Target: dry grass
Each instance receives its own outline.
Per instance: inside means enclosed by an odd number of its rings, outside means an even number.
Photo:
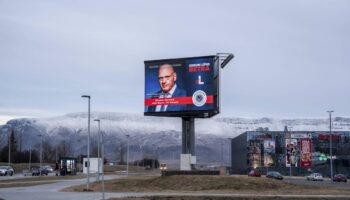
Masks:
[[[340,195],[350,194],[350,191],[338,189],[309,186],[301,186],[285,183],[287,182],[264,178],[255,178],[243,176],[179,176],[157,177],[142,177],[130,177],[123,179],[118,179],[110,180],[105,182],[105,190],[108,192],[172,192],[179,191],[183,192],[198,191],[212,193],[224,192],[227,193],[240,193],[263,194],[270,194],[274,195],[283,194],[315,194],[319,195],[326,194],[342,194]],[[83,191],[84,185],[64,189],[64,191]],[[93,183],[91,189],[95,191],[100,191],[100,183]]]
[[[86,177],[85,175],[78,175],[76,176],[38,176],[22,178],[14,179],[2,180],[0,183],[0,188],[17,187],[22,187],[38,185],[45,184],[54,183],[61,180],[78,179],[80,179]]]

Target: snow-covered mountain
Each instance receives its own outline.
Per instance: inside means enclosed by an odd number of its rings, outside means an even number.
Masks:
[[[136,114],[95,112],[91,114],[91,144],[96,146],[97,142],[97,122],[92,121],[95,119],[101,119],[101,130],[105,135],[106,155],[109,160],[119,160],[121,146],[125,148],[127,141],[126,135],[129,135],[130,155],[131,159],[140,159],[142,155],[150,156],[156,154],[162,160],[178,160],[181,152],[181,118],[148,117]],[[195,124],[197,162],[221,162],[221,151],[223,151],[223,161],[228,164],[230,158],[228,138],[232,138],[246,131],[250,131],[260,129],[268,129],[274,131],[283,131],[285,126],[292,127],[292,131],[325,131],[329,129],[329,119],[284,119],[262,118],[258,119],[238,118],[224,118],[216,117],[209,119],[196,119]],[[0,126],[0,147],[7,145],[7,135],[11,127],[20,139],[20,143],[21,149],[29,149],[31,145],[36,147],[40,140],[38,135],[42,135],[44,140],[55,146],[60,145],[63,140],[69,148],[69,156],[75,156],[79,154],[86,154],[87,129],[88,125],[87,113],[73,113],[62,116],[49,118],[23,119],[17,119],[9,121],[6,125]],[[337,117],[333,119],[333,129],[337,131],[350,131],[350,118]]]

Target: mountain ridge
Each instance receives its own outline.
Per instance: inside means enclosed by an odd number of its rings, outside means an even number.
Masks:
[[[178,160],[181,152],[181,118],[154,117],[144,116],[139,114],[115,113],[111,112],[91,112],[91,130],[90,132],[92,144],[96,146],[97,136],[97,123],[92,120],[97,119],[101,119],[101,131],[105,133],[106,155],[109,160],[116,160],[120,159],[120,154],[123,154],[127,141],[126,135],[129,135],[130,155],[131,160],[141,159],[141,157],[154,156],[156,151],[160,159],[171,160]],[[197,161],[208,163],[229,163],[230,157],[229,149],[230,145],[228,138],[233,138],[246,131],[262,130],[279,131],[283,131],[285,126],[294,131],[325,131],[329,130],[329,119],[325,118],[313,119],[281,119],[262,117],[264,118],[248,118],[215,117],[208,119],[195,119],[196,149]],[[7,144],[7,135],[10,128],[14,129],[15,133],[21,137],[21,149],[29,149],[32,142],[38,147],[38,134],[43,135],[43,139],[53,146],[60,145],[64,140],[70,149],[66,156],[75,156],[86,153],[86,145],[88,116],[87,112],[77,112],[55,117],[45,118],[28,118],[14,119],[7,122],[7,124],[0,126],[0,148]],[[333,120],[333,131],[350,131],[350,118],[342,117],[335,117]],[[224,154],[221,159],[221,151]]]

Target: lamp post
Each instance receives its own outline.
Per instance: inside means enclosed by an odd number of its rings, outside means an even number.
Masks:
[[[223,165],[223,147],[224,143],[223,145],[223,140],[221,140],[221,152],[220,163],[220,167],[224,166]]]
[[[102,166],[103,166],[104,162],[104,137],[102,131],[101,133],[101,146],[102,162]],[[102,198],[103,200],[105,199],[105,195],[104,180],[104,172],[103,167],[102,168]]]
[[[87,98],[88,100],[88,131],[87,144],[88,142],[87,147],[87,184],[86,182],[87,186],[86,191],[89,191],[89,181],[90,165],[90,101],[91,97],[88,95],[84,95],[80,96],[83,98]]]
[[[127,166],[126,165],[127,177],[129,172],[128,166],[129,164],[129,136],[131,135],[126,135],[127,139],[127,162],[126,160],[127,164],[126,162]]]
[[[329,129],[330,141],[330,176],[332,182],[333,176],[333,163],[332,148],[332,118],[331,120],[332,116],[332,112],[334,112],[332,109],[331,111],[327,111],[329,114],[329,118],[330,122],[329,120],[330,126],[329,124],[330,131]]]
[[[289,165],[290,163],[289,170],[289,175],[291,178],[292,174],[292,164],[291,157],[289,157],[289,163],[290,161]],[[291,134],[293,126],[292,128],[292,126],[288,126],[287,129],[289,128],[290,129],[289,134],[290,132],[290,138],[289,136],[290,142],[291,144]]]
[[[30,145],[29,158],[29,164],[28,168],[30,171],[31,167],[31,160],[32,146],[32,141],[31,139]]]
[[[227,138],[227,139],[229,142],[229,160],[230,158],[229,163],[230,170],[229,168],[230,171],[229,172],[231,175],[232,171],[232,166],[233,168],[232,163],[232,158],[233,160],[232,153],[232,138]]]
[[[8,166],[10,166],[11,160],[11,134],[13,130],[11,129],[8,135],[8,149],[9,147],[8,152]]]
[[[95,119],[94,121],[98,122],[98,144],[97,142],[98,146],[98,156],[97,154],[98,160],[98,170],[96,178],[97,181],[99,181],[100,171],[100,141],[101,143],[100,136],[100,119]]]
[[[40,159],[39,157],[40,161],[40,169],[39,167],[40,177],[42,174],[42,168],[41,170],[42,164],[42,135],[41,134],[37,135],[40,137],[40,149],[39,154],[40,152]]]

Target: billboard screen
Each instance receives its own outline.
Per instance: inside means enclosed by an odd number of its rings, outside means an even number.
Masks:
[[[219,91],[219,60],[217,56],[205,56],[201,57],[197,57],[173,59],[145,61],[145,82],[144,105],[144,115],[153,116],[187,116],[200,117],[204,118],[213,116],[219,113],[219,99],[218,95]]]

